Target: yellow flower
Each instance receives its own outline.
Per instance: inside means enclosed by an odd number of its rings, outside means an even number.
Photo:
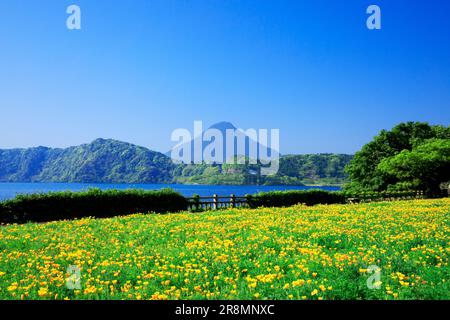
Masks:
[[[13,284],[6,289],[9,291],[15,291],[17,288],[17,284]]]
[[[47,287],[43,287],[38,290],[38,295],[41,297],[43,297],[47,295],[48,293],[48,289]]]
[[[293,281],[292,284],[293,287],[301,286],[306,282],[302,279],[298,279],[300,280]]]

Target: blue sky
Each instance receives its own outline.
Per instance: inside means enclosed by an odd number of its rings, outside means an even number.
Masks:
[[[206,126],[226,120],[241,128],[279,128],[281,153],[355,152],[382,129],[409,120],[450,125],[450,2],[444,1],[317,0],[313,1],[161,0],[114,0],[52,0],[33,1],[1,0],[0,5],[0,148],[39,146],[63,147],[88,142],[99,137],[120,139],[164,152],[171,147],[170,134],[176,128],[193,129],[193,120],[202,120]],[[82,12],[82,30],[70,31],[66,28],[66,8],[73,3],[79,5]],[[382,12],[382,30],[366,29],[366,8],[371,4],[380,5]]]

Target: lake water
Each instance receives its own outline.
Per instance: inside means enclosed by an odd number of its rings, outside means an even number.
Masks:
[[[227,196],[233,194],[237,196],[243,196],[247,194],[254,194],[260,192],[279,190],[296,190],[319,189],[333,191],[340,190],[340,187],[330,186],[317,187],[295,186],[256,186],[252,185],[246,186],[201,185],[160,184],[109,184],[63,183],[0,183],[0,200],[4,200],[13,198],[18,194],[25,194],[46,192],[53,191],[79,191],[86,190],[93,187],[104,190],[111,189],[119,189],[121,190],[135,188],[135,189],[156,190],[164,188],[171,188],[187,197],[197,194],[201,196],[211,196],[214,194],[221,196]]]

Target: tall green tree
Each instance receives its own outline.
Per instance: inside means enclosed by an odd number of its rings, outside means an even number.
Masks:
[[[354,157],[346,168],[346,171],[349,175],[351,182],[344,187],[349,190],[370,190],[377,191],[386,190],[388,186],[398,182],[398,178],[384,174],[378,170],[378,166],[384,159],[392,157],[405,150],[411,151],[414,147],[419,145],[430,139],[450,139],[450,127],[446,127],[438,125],[432,126],[427,123],[421,122],[408,122],[399,124],[389,131],[383,130],[370,142],[362,147],[361,151],[357,152]]]
[[[393,178],[398,181],[396,185],[401,187],[404,186],[415,189],[424,190],[430,194],[438,194],[440,190],[440,184],[450,180],[450,139],[433,139],[416,147],[411,151],[405,150],[392,157],[383,159],[378,166],[378,171],[385,176],[389,178]]]

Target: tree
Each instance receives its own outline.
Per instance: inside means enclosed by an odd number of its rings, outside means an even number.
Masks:
[[[386,190],[389,185],[395,184],[399,181],[395,176],[385,175],[376,169],[383,159],[392,157],[398,154],[404,150],[411,150],[415,147],[430,139],[450,139],[450,127],[438,126],[431,126],[427,123],[419,122],[408,122],[406,123],[401,123],[393,128],[391,131],[382,130],[374,139],[363,147],[361,151],[357,152],[352,160],[346,168],[346,171],[349,175],[351,182],[344,187],[348,190],[370,190],[377,191]]]
[[[389,178],[393,178],[398,181],[397,185],[409,185],[413,188],[425,191],[430,194],[439,194],[439,187],[441,183],[450,181],[450,139],[433,139],[414,148],[412,151],[404,150],[395,156],[383,159],[378,166],[378,171],[383,175]]]

